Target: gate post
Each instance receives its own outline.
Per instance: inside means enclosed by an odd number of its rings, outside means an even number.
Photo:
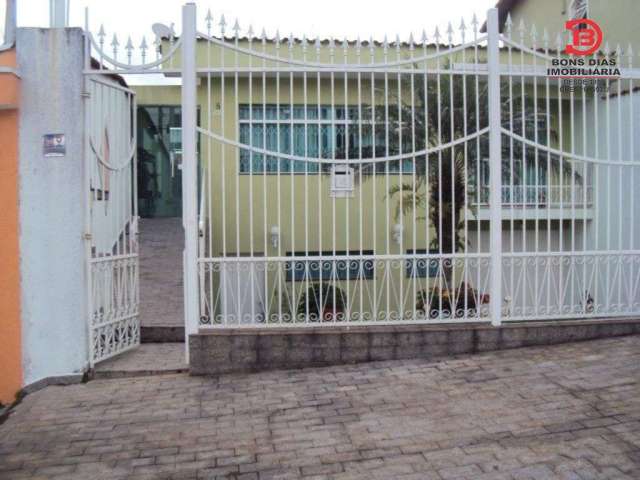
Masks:
[[[185,352],[187,364],[189,362],[189,335],[197,332],[199,322],[197,246],[198,231],[197,204],[197,173],[196,138],[197,97],[196,72],[196,4],[187,2],[182,8],[182,33],[181,64],[182,86],[181,92],[182,108],[181,120],[182,148],[183,225],[185,233],[185,245],[183,256],[184,311],[185,319]]]
[[[501,325],[502,309],[502,170],[501,147],[501,114],[500,91],[500,61],[499,38],[499,20],[498,9],[492,8],[487,11],[487,22],[488,44],[487,49],[488,61],[488,104],[489,140],[490,197],[489,201],[490,211],[490,315],[492,325],[497,326]]]

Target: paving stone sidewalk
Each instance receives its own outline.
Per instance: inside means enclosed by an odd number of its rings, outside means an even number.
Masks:
[[[183,374],[95,381],[67,387],[50,387],[26,397],[0,428],[0,479],[68,479],[214,479],[328,478],[341,479],[636,479],[640,478],[640,335],[572,344],[496,352],[436,362],[420,360],[386,362],[324,368],[205,378]]]
[[[183,283],[182,252],[184,244],[184,235],[181,224],[182,218],[141,218],[140,223],[140,319],[142,327],[169,326],[183,326]]]

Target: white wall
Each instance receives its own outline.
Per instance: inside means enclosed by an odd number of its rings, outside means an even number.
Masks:
[[[17,30],[18,68],[22,77],[19,140],[20,261],[22,292],[21,302],[24,380],[27,385],[43,378],[81,372],[86,367],[88,355],[85,296],[86,281],[83,236],[84,232],[83,139],[82,77],[83,57],[82,33],[80,29],[52,30],[30,28]],[[46,158],[43,154],[43,136],[47,133],[65,133],[67,156]]]

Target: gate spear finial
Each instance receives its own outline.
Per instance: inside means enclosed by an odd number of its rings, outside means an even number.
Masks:
[[[473,36],[475,40],[477,38],[478,28],[478,20],[476,14],[474,13],[472,17],[471,24],[473,31]]]
[[[545,52],[548,52],[549,42],[549,36],[548,32],[546,28],[544,28],[543,31],[542,37],[543,47],[545,50]]]
[[[537,30],[535,24],[532,24],[531,31],[531,35],[532,47],[535,49],[537,45]]]
[[[505,32],[508,38],[511,38],[512,28],[512,19],[510,13],[510,11],[507,15],[507,17],[505,23]]]
[[[223,13],[221,16],[221,18],[219,24],[222,39],[224,42],[225,33],[226,21]]]
[[[99,31],[97,35],[99,39],[99,43],[102,50],[103,49],[105,36],[106,36],[105,30],[103,24],[101,24]]]
[[[520,38],[520,43],[524,43],[525,27],[525,23],[523,18],[521,18],[518,26],[518,30]]]
[[[125,46],[125,50],[127,51],[128,64],[131,65],[132,52],[134,48],[132,42],[130,35]]]
[[[211,11],[211,9],[208,9],[207,14],[205,18],[205,20],[207,28],[208,35],[210,36],[211,32],[211,29],[213,21],[213,17]]]
[[[559,33],[557,33],[555,41],[556,47],[557,52],[560,53],[562,50],[562,35]]]
[[[434,39],[436,43],[436,47],[439,47],[441,35],[440,34],[439,29],[436,25],[434,35]]]
[[[114,59],[117,59],[117,57],[119,42],[117,38],[117,35],[114,33],[112,40],[111,45],[113,49],[113,53]]]
[[[453,41],[453,30],[451,22],[448,22],[447,30],[446,32],[449,45],[452,45]]]
[[[140,48],[142,60],[143,65],[144,64],[146,59],[146,52],[148,48],[145,35],[144,37],[143,35],[142,41],[139,48]]]

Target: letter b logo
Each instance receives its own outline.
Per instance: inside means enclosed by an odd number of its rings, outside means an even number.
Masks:
[[[565,22],[565,28],[572,32],[572,36],[571,43],[566,45],[566,53],[570,54],[583,56],[591,54],[598,50],[603,40],[603,33],[599,26],[595,21],[588,19],[576,19]],[[586,27],[581,26],[586,25]]]

